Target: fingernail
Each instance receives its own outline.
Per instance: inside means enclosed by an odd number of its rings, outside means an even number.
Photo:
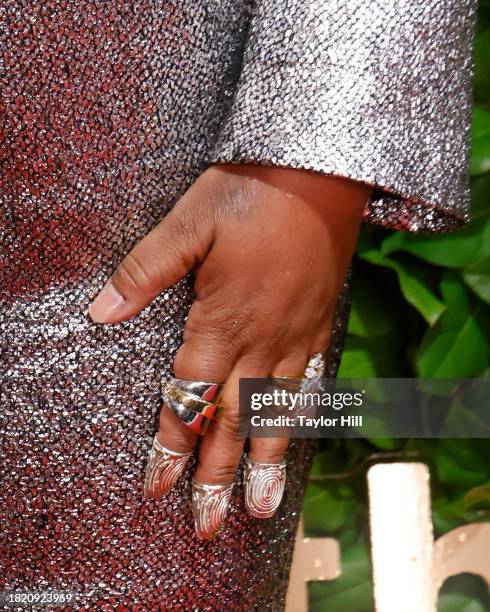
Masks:
[[[184,471],[187,463],[193,452],[183,453],[179,453],[169,450],[160,443],[155,435],[149,455],[145,473],[144,496],[148,498],[159,499],[166,495],[171,489]]]
[[[232,489],[232,485],[208,485],[192,479],[192,508],[195,524],[196,533],[199,538],[207,540],[213,540],[225,523],[228,513]]]
[[[256,518],[263,519],[273,516],[280,504],[283,496],[286,480],[286,466],[285,462],[278,464],[270,464],[254,462],[247,457],[245,462],[244,477],[244,494],[247,513],[251,516]]]
[[[125,302],[124,298],[117,290],[110,279],[109,279],[94,300],[89,306],[88,313],[91,319],[95,322],[102,323],[110,321],[119,307]]]

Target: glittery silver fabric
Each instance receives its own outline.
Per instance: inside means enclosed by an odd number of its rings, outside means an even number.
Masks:
[[[397,229],[411,230],[446,231],[461,226],[468,218],[472,52],[476,0],[257,0],[244,55],[243,66],[232,109],[224,124],[212,160],[275,164],[309,169],[363,181],[376,187],[365,213],[366,220]]]
[[[286,164],[377,182],[383,194],[369,204],[368,219],[397,227],[443,229],[464,218],[466,207],[465,161],[467,154],[470,31],[474,17],[473,2],[363,2],[291,2],[115,0],[1,0],[0,15],[0,590],[74,590],[78,609],[211,610],[280,610],[283,606],[295,530],[315,442],[299,440],[290,444],[287,459],[288,477],[284,499],[274,517],[261,522],[246,515],[239,469],[226,527],[212,543],[196,538],[190,507],[192,468],[170,495],[159,501],[143,498],[144,471],[160,408],[159,380],[170,371],[193,295],[190,276],[162,294],[140,314],[116,326],[91,323],[85,310],[122,258],[165,214],[212,160]],[[327,375],[335,375],[342,347],[347,311],[348,280],[339,302],[331,346],[325,357]]]

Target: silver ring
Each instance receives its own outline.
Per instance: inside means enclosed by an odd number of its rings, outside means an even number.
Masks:
[[[199,538],[209,540],[213,539],[225,523],[227,518],[233,485],[211,485],[202,483],[193,478],[192,481],[192,508],[195,524],[195,530]]]
[[[274,464],[258,462],[253,461],[246,455],[243,481],[245,502],[247,513],[256,518],[262,519],[271,517],[275,513],[281,502],[286,484],[286,465],[285,461]]]
[[[272,375],[270,378],[272,389],[284,391],[292,393],[301,393],[305,394],[317,392],[322,385],[322,379],[325,374],[325,359],[323,353],[315,353],[310,358],[304,372],[303,376],[276,376]]]
[[[168,493],[184,471],[187,463],[193,452],[181,453],[170,450],[162,445],[157,438],[157,434],[155,434],[145,470],[144,497],[159,499]]]
[[[199,435],[203,435],[212,421],[217,418],[222,409],[218,401],[224,385],[222,382],[210,382],[178,379],[174,378],[161,380],[161,389],[162,399],[171,411],[192,431]]]
[[[162,380],[162,385],[170,384],[173,387],[193,396],[197,399],[210,403],[216,402],[219,398],[222,392],[224,386],[224,382],[211,382],[181,379],[173,377]]]
[[[162,384],[162,395],[168,402],[172,402],[188,411],[202,415],[210,419],[216,419],[222,410],[221,406],[215,403],[211,403],[202,399],[197,396],[179,388],[168,382]]]

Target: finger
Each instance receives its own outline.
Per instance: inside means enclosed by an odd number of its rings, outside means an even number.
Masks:
[[[271,376],[274,377],[281,377],[285,376],[302,377],[304,374],[309,358],[309,351],[304,347],[297,347],[293,353],[280,360],[273,369]]]
[[[144,492],[145,496],[156,499],[160,499],[170,491],[185,470],[199,436],[188,428],[171,410],[167,405],[163,404],[160,414],[158,431],[155,438],[146,473]],[[178,350],[173,366],[175,377],[187,380],[197,380],[218,382],[226,379],[238,354],[229,353],[231,343],[227,343],[227,350],[221,350],[217,345],[215,350],[210,350],[213,345],[210,338],[207,343],[203,336],[192,335]]]
[[[204,256],[212,243],[212,232],[211,223],[200,222],[188,210],[190,206],[177,206],[126,255],[89,307],[88,312],[94,322],[103,323],[115,323],[125,320],[138,313],[166,288],[172,285],[185,276]]]
[[[199,449],[199,461],[193,481],[193,501],[192,506],[197,536],[203,539],[213,539],[226,521],[233,483],[242,454],[245,440],[239,435],[239,378],[265,376],[270,372],[270,364],[263,360],[250,356],[239,359],[226,381],[221,400],[224,408],[221,418],[211,425],[202,440]]]
[[[284,456],[289,442],[289,438],[255,438],[251,437],[248,455],[245,463],[244,480],[244,493],[246,510],[249,515],[261,519],[268,518],[274,515],[282,500],[286,482],[286,464],[284,460]],[[295,354],[280,361],[272,372],[272,377],[293,376],[302,377],[309,359],[306,351],[297,350]]]

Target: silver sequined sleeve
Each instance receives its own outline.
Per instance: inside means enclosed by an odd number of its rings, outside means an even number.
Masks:
[[[366,220],[397,229],[444,231],[460,226],[468,219],[472,60],[476,5],[475,0],[258,0],[251,23],[240,77],[232,106],[217,141],[211,161],[268,164],[304,168],[363,181],[376,186],[365,212]]]

